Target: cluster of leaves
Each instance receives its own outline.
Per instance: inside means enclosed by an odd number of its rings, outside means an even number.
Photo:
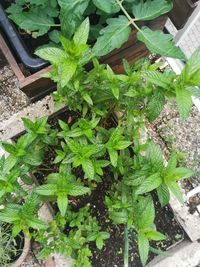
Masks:
[[[146,60],[141,60],[131,65],[124,61],[125,75],[115,74],[109,66],[101,65],[91,52],[90,48],[87,44],[89,33],[89,20],[85,19],[70,40],[60,35],[61,47],[45,47],[38,50],[37,55],[51,62],[53,69],[47,76],[52,78],[58,85],[58,91],[54,93],[55,103],[64,103],[69,110],[76,111],[78,115],[74,124],[70,125],[64,121],[58,121],[60,129],[52,129],[46,118],[39,118],[33,122],[28,119],[22,119],[27,132],[13,144],[2,142],[2,146],[9,154],[8,158],[2,157],[0,161],[0,199],[3,206],[0,212],[0,220],[13,225],[13,237],[22,230],[29,236],[33,236],[44,246],[40,257],[46,257],[51,253],[57,251],[73,257],[75,266],[91,267],[89,243],[95,241],[98,249],[102,249],[105,239],[109,238],[109,234],[101,230],[95,218],[89,215],[89,208],[75,208],[76,197],[92,193],[106,172],[112,173],[111,178],[114,184],[105,200],[111,218],[114,224],[124,224],[126,231],[134,231],[143,265],[147,262],[149,249],[153,249],[149,244],[149,240],[162,240],[166,237],[157,231],[154,224],[155,210],[151,192],[155,190],[162,205],[168,204],[170,191],[182,202],[181,196],[177,181],[181,179],[190,177],[194,172],[183,167],[177,167],[176,153],[172,153],[167,166],[158,146],[147,140],[141,143],[141,133],[144,129],[145,119],[152,121],[158,117],[163,108],[166,99],[175,98],[181,118],[185,119],[191,109],[191,95],[198,96],[200,92],[194,86],[200,85],[199,75],[200,69],[200,50],[198,49],[187,63],[181,74],[177,77],[172,71],[166,70],[162,74],[159,70],[159,64],[151,64]],[[50,223],[43,222],[37,215],[38,210],[43,202],[51,202],[57,205],[59,212]],[[24,186],[32,182],[27,173],[37,171],[45,167],[50,168],[49,173],[41,185],[37,186],[29,192],[24,191]],[[54,150],[53,168],[44,164],[44,154]],[[90,71],[86,71],[84,66],[91,58],[94,66]],[[125,257],[124,263],[128,261],[128,253],[124,253]],[[126,252],[127,252],[128,237],[126,238]]]
[[[102,249],[104,244],[104,240],[109,238],[109,234],[107,232],[101,231],[96,218],[91,216],[90,213],[89,206],[85,206],[87,207],[82,208],[77,212],[73,211],[69,208],[64,217],[58,213],[54,218],[54,220],[50,223],[49,228],[47,231],[47,236],[43,236],[46,234],[46,231],[41,231],[39,235],[36,233],[36,240],[42,244],[43,248],[39,253],[38,258],[47,258],[52,251],[62,254],[68,257],[70,256],[75,259],[73,267],[78,267],[80,266],[87,267],[91,266],[90,261],[90,257],[92,256],[92,252],[89,246],[89,242],[95,242],[98,249]],[[68,231],[64,230],[68,228]],[[65,234],[62,233],[65,232]]]
[[[33,38],[48,33],[50,40],[55,44],[59,44],[60,40],[60,34],[71,40],[73,35],[79,26],[87,16],[94,20],[90,29],[90,41],[96,40],[93,49],[93,53],[97,56],[102,56],[107,54],[116,48],[120,48],[128,39],[133,28],[137,29],[137,38],[144,43],[151,52],[170,57],[184,59],[184,55],[174,44],[172,40],[174,38],[169,34],[165,34],[160,31],[152,31],[149,27],[145,26],[140,29],[136,22],[144,21],[144,22],[152,20],[170,11],[173,6],[172,1],[168,0],[149,0],[145,1],[141,0],[77,0],[72,3],[70,0],[53,0],[49,1],[27,0],[16,0],[7,10],[9,16],[19,27],[27,32],[32,33]],[[55,18],[60,20],[60,24],[55,24]],[[60,30],[54,28],[59,26]]]

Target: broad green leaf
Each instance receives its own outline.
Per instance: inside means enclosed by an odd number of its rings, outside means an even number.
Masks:
[[[132,9],[132,11],[134,15],[136,20],[148,21],[160,16],[161,15],[168,12],[172,9],[173,5],[172,2],[171,2],[167,0],[147,0],[146,2],[140,1],[138,3],[134,3]]]
[[[115,168],[117,166],[118,156],[118,152],[117,151],[112,149],[108,149],[108,151],[110,158],[111,163]]]
[[[176,168],[172,170],[168,173],[166,178],[165,179],[173,181],[177,181],[183,179],[188,178],[194,175],[194,171],[191,170],[187,168],[181,167],[177,168]]]
[[[105,12],[110,14],[119,12],[120,11],[120,7],[119,6],[116,2],[115,0],[93,0],[94,5],[101,10]]]
[[[64,63],[62,65],[60,69],[60,79],[61,87],[65,87],[71,79],[75,73],[77,68],[77,64],[76,61],[74,61],[66,59]]]
[[[112,92],[115,98],[118,99],[119,99],[119,85],[113,82],[111,85]]]
[[[155,144],[152,141],[148,143],[147,152],[147,158],[153,168],[158,170],[162,168],[163,168],[163,156],[159,145]]]
[[[19,213],[13,213],[12,211],[12,213],[8,211],[5,210],[5,211],[0,212],[0,221],[2,221],[8,223],[12,223],[19,220],[20,218],[18,214]]]
[[[64,217],[65,216],[68,204],[68,199],[66,195],[64,195],[60,194],[59,196],[58,194],[57,201],[58,207],[60,211],[61,215],[62,216]]]
[[[172,152],[172,154],[170,156],[166,169],[166,173],[167,173],[174,170],[176,168],[177,164],[177,156],[176,152]]]
[[[40,230],[41,229],[47,229],[48,226],[47,223],[46,223],[39,219],[35,217],[30,217],[30,219],[27,218],[26,220],[29,227]]]
[[[157,190],[157,194],[162,207],[163,207],[168,204],[170,199],[170,195],[169,190],[166,184],[164,183],[163,183],[155,190]]]
[[[182,193],[180,188],[177,182],[176,181],[172,181],[166,180],[168,181],[165,181],[170,190],[178,200],[182,205],[184,202]]]
[[[101,236],[98,236],[96,240],[96,244],[97,248],[101,250],[102,249],[104,244],[103,240]]]
[[[185,84],[195,86],[199,86],[200,84],[200,48],[198,48],[192,55],[188,61],[187,62],[180,76],[180,79],[184,81]]]
[[[149,71],[142,71],[141,73],[142,77],[146,79],[149,82],[155,85],[157,85],[165,89],[169,90],[169,89],[171,85],[172,81],[171,77],[167,77],[167,76],[160,72],[155,70],[156,71],[152,71],[148,70]]]
[[[154,121],[160,114],[164,107],[165,101],[165,97],[164,93],[157,89],[155,89],[155,90],[151,96],[151,97],[148,103],[147,108],[147,117],[149,120],[150,121]]]
[[[95,175],[94,171],[94,167],[92,161],[88,159],[86,159],[82,162],[82,166],[85,173],[86,177],[92,180],[93,178],[94,180],[94,173]]]
[[[113,211],[109,212],[109,215],[111,219],[112,219],[114,224],[126,224],[128,220],[128,215],[126,210],[121,210],[123,211]]]
[[[167,239],[166,238],[166,236],[159,232],[155,230],[148,230],[150,229],[146,230],[143,231],[148,239],[151,240],[158,241]]]
[[[93,48],[93,51],[96,56],[102,56],[107,54],[116,48],[120,48],[122,44],[128,40],[131,30],[128,19],[124,16],[121,15],[117,18],[111,18],[107,20],[107,22],[108,26],[104,28],[100,31],[100,35],[101,35],[97,40]]]
[[[145,26],[139,31],[138,30],[137,36],[138,40],[144,42],[148,49],[153,53],[155,53],[163,56],[170,57],[174,58],[185,59],[185,57],[182,51],[177,47],[175,45],[173,41],[173,36],[169,34],[165,34],[160,31],[153,31],[149,28]]]
[[[75,32],[76,30],[83,20],[83,15],[85,11],[88,6],[90,0],[73,0],[75,1],[67,0],[58,0],[58,4],[61,6],[60,13],[61,29],[62,32],[65,37],[70,39]]]
[[[141,232],[142,233],[138,233],[138,245],[140,257],[142,265],[145,266],[146,263],[148,258],[149,250],[149,243],[148,239],[145,235],[145,234]]]
[[[9,15],[9,18],[13,20],[19,27],[20,28],[28,32],[34,32],[32,36],[37,37],[46,34],[54,24],[54,19],[46,14],[41,10],[38,9],[37,12],[35,11],[30,10],[29,12],[22,12],[17,14],[13,14]]]
[[[119,141],[115,146],[114,148],[117,150],[122,150],[128,147],[133,143],[129,141]]]
[[[90,189],[86,187],[80,185],[72,184],[71,184],[67,187],[70,187],[66,190],[68,190],[68,194],[72,196],[78,196],[86,194],[90,192]]]
[[[154,174],[153,174],[143,181],[138,187],[135,192],[135,194],[140,195],[138,194],[143,194],[149,192],[150,192],[155,189],[159,187],[162,182],[162,180],[160,176],[160,173],[156,173]]]
[[[47,185],[42,185],[36,188],[35,191],[37,194],[47,196],[55,196],[57,192],[57,185],[55,184],[45,184]]]
[[[79,27],[75,34],[73,38],[75,45],[77,45],[86,44],[88,39],[90,25],[89,24],[89,18],[86,18]]]
[[[54,47],[44,47],[46,48],[41,48],[37,50],[36,50],[35,54],[41,58],[50,62],[53,64],[57,64],[56,65],[66,60],[66,54],[62,49]]]
[[[181,119],[184,120],[187,118],[192,108],[192,99],[190,93],[185,89],[181,87],[176,87],[176,97],[177,107],[180,114]]]
[[[193,96],[200,98],[200,91],[199,87],[185,87],[186,90]],[[199,73],[198,78],[200,75]]]
[[[154,221],[155,217],[155,212],[154,203],[151,196],[146,196],[148,197],[143,197],[143,198],[139,200],[138,204],[135,208],[135,214],[138,227],[138,229],[145,229],[151,227]]]

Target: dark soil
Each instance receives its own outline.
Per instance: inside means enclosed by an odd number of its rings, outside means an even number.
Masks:
[[[105,198],[115,181],[108,169],[105,169],[102,183],[98,184],[90,196],[86,196],[78,198],[71,198],[70,201],[74,208],[75,211],[86,205],[90,205],[91,214],[96,217],[103,231],[108,231],[110,234],[110,238],[105,241],[105,245],[102,250],[98,250],[93,242],[90,246],[93,251],[92,266],[97,267],[119,267],[123,266],[123,257],[124,235],[124,227],[119,225],[113,225],[108,216],[108,211],[104,203]],[[185,238],[185,233],[176,220],[172,211],[169,206],[162,208],[157,200],[156,194],[153,194],[153,198],[156,206],[156,218],[155,223],[158,230],[167,236],[167,241],[151,242],[151,246],[161,250],[166,250],[180,242]],[[129,253],[130,257],[131,267],[141,267],[136,241],[135,241],[133,236],[130,235],[130,249]],[[63,120],[71,125],[76,121],[79,116],[77,113],[71,112],[66,112],[50,120],[52,127],[59,127],[57,122],[58,118]],[[35,174],[40,183],[44,183],[45,177],[49,174],[49,170],[44,172]],[[55,157],[54,153],[49,153],[46,158],[48,166],[54,168],[52,163]],[[78,168],[74,174],[80,177],[81,172]],[[156,254],[150,253],[149,257],[149,261],[155,257]],[[110,125],[114,123],[110,123]]]

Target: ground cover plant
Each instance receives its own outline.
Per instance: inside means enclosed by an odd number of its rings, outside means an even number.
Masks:
[[[148,0],[146,1],[140,0],[75,0],[77,1],[63,0],[40,1],[34,0],[16,0],[7,9],[9,16],[21,29],[30,34],[35,38],[48,34],[50,41],[55,45],[59,45],[61,33],[66,38],[71,39],[80,24],[83,22],[84,18],[89,16],[92,23],[90,29],[89,38],[90,42],[94,43],[93,48],[93,53],[97,56],[102,56],[107,54],[114,49],[122,46],[128,39],[133,29],[137,30],[137,38],[144,43],[151,52],[166,56],[184,59],[184,55],[174,44],[172,40],[174,38],[169,34],[165,34],[160,31],[154,31],[147,27],[144,23],[150,21],[170,11],[173,7],[172,0]]]
[[[156,230],[154,201],[152,195],[156,194],[162,206],[168,205],[170,193],[174,194],[179,201],[183,201],[178,181],[193,175],[193,171],[177,164],[177,157],[176,152],[172,153],[166,165],[160,148],[148,138],[142,138],[145,130],[145,120],[153,121],[158,117],[164,106],[166,99],[176,99],[178,109],[181,119],[186,119],[192,107],[192,95],[199,97],[199,91],[194,87],[200,85],[200,49],[197,50],[186,64],[181,74],[177,76],[173,71],[167,69],[163,73],[159,71],[159,63],[150,64],[147,59],[143,59],[131,65],[124,61],[125,74],[115,74],[109,66],[99,64],[98,60],[87,43],[90,27],[88,18],[86,18],[70,40],[61,35],[60,40],[62,47],[47,46],[37,50],[36,54],[52,64],[52,69],[46,76],[54,80],[57,84],[57,90],[53,95],[56,105],[65,104],[67,110],[75,112],[75,121],[65,120],[60,120],[57,128],[51,127],[46,117],[34,120],[22,119],[27,132],[12,144],[1,141],[1,146],[9,153],[8,157],[2,157],[0,161],[0,195],[1,203],[0,220],[13,225],[12,235],[16,236],[22,229],[28,237],[33,238],[42,244],[43,248],[37,257],[46,258],[53,252],[58,252],[73,258],[73,266],[91,266],[92,251],[91,244],[100,250],[111,234],[105,229],[100,228],[98,219],[90,213],[92,204],[77,208],[77,201],[85,203],[84,198],[91,195],[107,179],[112,184],[103,201],[106,205],[108,212],[107,216],[113,223],[124,227],[124,266],[129,266],[129,233],[133,235],[139,250],[141,262],[144,267],[148,259],[149,250],[159,253],[150,243],[151,240],[156,241],[164,240],[167,236]],[[50,223],[43,222],[37,215],[38,210],[45,201],[53,204],[56,214]],[[25,192],[22,185],[34,183],[28,173],[37,173],[43,170],[48,173],[32,191]],[[90,60],[93,64],[93,68],[89,71],[85,71],[85,66]],[[54,155],[50,165],[46,161],[46,155]]]

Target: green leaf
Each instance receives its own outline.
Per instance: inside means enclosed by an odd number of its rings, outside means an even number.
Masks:
[[[160,176],[160,173],[156,173],[154,174],[153,174],[146,179],[140,184],[142,185],[139,185],[135,192],[136,195],[143,194],[149,192],[150,192],[155,189],[159,187],[162,182],[162,180]]]
[[[42,185],[36,188],[35,191],[37,194],[47,196],[55,196],[57,192],[57,185],[55,184],[45,184],[47,185]]]
[[[82,161],[82,166],[87,178],[92,179],[90,180],[94,179],[94,167],[92,161],[88,159],[84,159],[83,163]]]
[[[165,178],[166,180],[177,181],[183,179],[189,178],[194,175],[194,171],[187,168],[181,167],[177,168],[174,169],[170,171],[172,172],[169,172]]]
[[[98,8],[106,13],[113,14],[111,13],[116,13],[120,11],[120,7],[119,6],[116,2],[115,0],[93,0],[94,5]]]
[[[68,60],[70,59],[66,60],[65,61],[62,65],[60,69],[60,79],[61,87],[65,87],[72,78],[76,71],[77,67],[77,63],[76,61]]]
[[[108,149],[108,151],[110,158],[111,164],[115,167],[117,167],[118,156],[118,152],[117,151],[112,149]]]
[[[156,90],[155,90],[151,96],[151,97],[148,103],[147,108],[147,117],[149,120],[150,121],[154,121],[160,114],[164,107],[165,101],[165,96],[162,91]]]
[[[114,148],[117,150],[122,150],[128,147],[133,143],[129,141],[119,141],[115,146]]]
[[[182,51],[177,47],[175,45],[172,40],[173,40],[173,36],[169,34],[165,34],[160,31],[153,31],[149,28],[145,26],[141,30],[137,32],[137,36],[138,40],[144,42],[148,49],[153,53],[155,53],[163,56],[170,57],[174,58],[185,59],[185,57]]]
[[[111,86],[112,92],[115,98],[118,99],[119,99],[119,85],[114,83],[112,83]]]
[[[161,170],[159,169],[163,168],[163,156],[159,145],[154,144],[153,142],[149,142],[148,144],[147,151],[147,156],[146,156],[148,160],[151,164],[151,165],[154,169]]]
[[[146,2],[140,1],[138,3],[134,3],[132,9],[132,11],[134,15],[136,20],[148,21],[160,16],[161,15],[170,11],[173,7],[173,6],[172,2],[165,0],[147,0]]]
[[[190,93],[185,89],[180,87],[176,87],[176,99],[178,110],[180,114],[181,119],[184,120],[187,118],[192,108],[192,99]]]
[[[36,50],[35,54],[41,58],[50,62],[53,64],[57,64],[56,65],[66,60],[66,54],[62,49],[54,47],[43,47],[45,48],[41,48],[37,50]]]
[[[155,217],[155,212],[154,203],[151,196],[146,196],[148,197],[143,197],[143,198],[139,200],[138,204],[136,207],[135,213],[136,217],[136,221],[139,229],[145,229],[151,227],[154,221]]]
[[[66,195],[59,194],[57,198],[57,201],[58,207],[60,211],[61,215],[62,216],[64,217],[65,216],[68,204],[68,199]]]
[[[143,231],[148,239],[151,240],[158,241],[162,240],[166,240],[166,236],[159,232],[155,230],[147,229],[149,230],[145,230]]]
[[[172,152],[172,154],[170,156],[166,169],[166,173],[167,173],[174,170],[176,168],[177,164],[177,156],[176,152]]]
[[[184,202],[182,193],[180,188],[177,182],[173,181],[168,181],[170,180],[166,181],[165,181],[167,185],[171,191],[181,204],[185,203]]]
[[[128,215],[126,210],[121,210],[123,211],[113,211],[109,212],[109,215],[111,219],[112,219],[114,224],[126,224],[128,220]]]
[[[86,187],[79,185],[74,184],[70,184],[68,189],[66,190],[68,190],[68,194],[72,196],[78,196],[86,194],[90,192],[90,189]]]
[[[156,71],[152,71],[148,70],[149,71],[142,71],[141,73],[142,77],[148,81],[149,82],[163,88],[167,90],[169,90],[170,87],[172,82],[171,79],[171,77],[167,77],[167,76],[160,72],[155,70]]]
[[[61,8],[60,13],[61,29],[65,37],[70,39],[75,32],[76,30],[83,20],[83,15],[85,11],[88,6],[90,0],[73,0],[75,1],[67,0],[58,0],[58,4],[59,4]]]
[[[138,245],[140,257],[142,265],[145,266],[146,263],[148,258],[149,250],[149,243],[148,239],[145,235],[144,233],[138,233]]]
[[[185,84],[195,86],[199,86],[200,84],[200,48],[198,48],[192,55],[190,58],[187,62],[182,72],[180,77],[184,82]]]
[[[168,204],[170,199],[170,195],[169,190],[166,184],[164,183],[163,183],[156,189],[157,191],[158,197],[162,207],[163,207]]]
[[[100,35],[101,35],[97,40],[93,48],[93,51],[96,56],[102,56],[107,54],[116,48],[120,48],[122,44],[128,40],[131,29],[129,25],[129,22],[125,16],[120,15],[118,18],[111,18],[107,20],[107,22],[108,26],[104,28],[100,31]]]
[[[89,33],[89,29],[90,27],[89,22],[89,18],[86,18],[79,27],[75,34],[73,38],[75,45],[77,45],[86,44],[88,39]]]
[[[96,245],[99,250],[101,250],[102,249],[104,244],[103,240],[101,236],[98,236],[96,240]]]
[[[28,226],[32,228],[40,230],[45,229],[43,230],[47,229],[48,226],[47,223],[46,223],[41,220],[37,218],[32,216],[30,219],[26,219],[27,221]]]

